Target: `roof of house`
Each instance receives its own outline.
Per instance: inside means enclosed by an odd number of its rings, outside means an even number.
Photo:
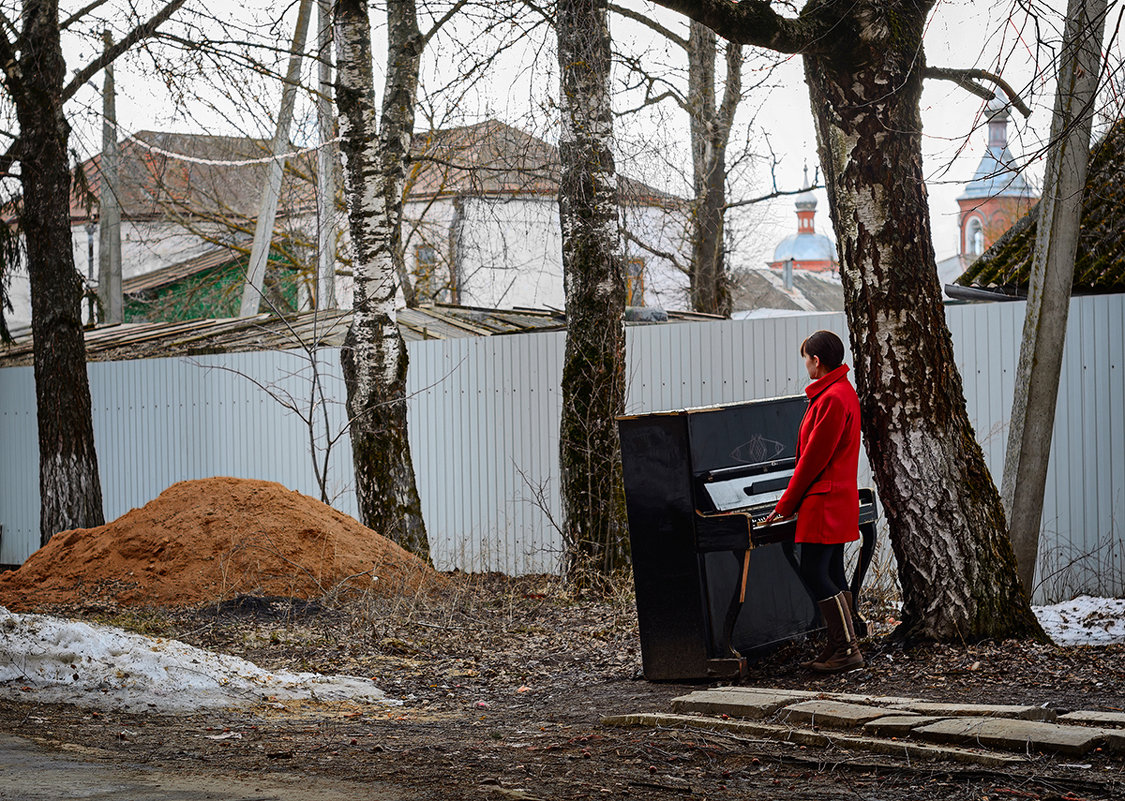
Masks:
[[[793,271],[793,286],[790,291],[785,288],[782,272],[774,269],[749,269],[738,272],[733,278],[732,297],[732,308],[741,311],[751,311],[764,309],[815,312],[840,311],[844,309],[843,287],[839,279],[828,274],[797,269]]]
[[[216,218],[250,221],[257,217],[266,165],[259,162],[270,154],[270,143],[264,139],[148,131],[128,135],[120,144],[119,197],[123,219]],[[424,199],[446,195],[557,195],[560,170],[558,149],[550,143],[494,119],[478,124],[416,133],[412,142],[413,158],[408,170],[406,192],[409,199]],[[287,160],[278,213],[282,217],[315,209],[315,152],[306,152]],[[72,223],[96,218],[102,183],[100,170],[102,158],[100,153],[81,163],[79,171],[86,179],[73,181],[70,205]],[[622,175],[618,178],[622,203],[671,206],[683,200]]]
[[[251,317],[111,325],[86,330],[84,334],[88,361],[109,361],[265,350],[283,350],[301,347],[303,343],[320,347],[341,347],[352,317],[351,310],[311,311],[282,316],[262,314]],[[554,309],[490,309],[440,304],[399,309],[396,314],[400,331],[406,341],[529,333],[566,329],[565,313]],[[0,368],[31,365],[33,358],[30,331],[15,333],[15,343],[0,346]],[[718,316],[699,313],[669,311],[660,318],[668,322],[718,320]],[[643,324],[657,319],[650,315],[635,324]]]
[[[246,251],[228,247],[218,247],[191,258],[172,265],[125,279],[122,284],[122,291],[125,296],[131,296],[169,285],[201,272],[227,264],[246,255]]]
[[[554,197],[558,192],[561,169],[558,148],[543,139],[491,118],[479,124],[415,133],[412,146],[414,159],[407,176],[407,196],[419,199],[445,195],[543,195]],[[642,205],[674,205],[684,201],[624,175],[618,174],[618,188],[621,202]]]
[[[248,220],[256,219],[267,165],[256,161],[269,156],[270,143],[263,139],[164,132],[142,131],[127,137],[119,145],[119,200],[122,218],[128,220],[212,217]],[[315,207],[315,197],[312,179],[315,154],[305,154],[287,161],[279,202],[278,215],[284,216]],[[96,217],[102,190],[101,169],[102,155],[98,154],[82,163],[79,168],[87,180],[72,182],[70,209],[72,223]]]
[[[1091,149],[1080,226],[1072,291],[1075,295],[1125,291],[1125,119],[1119,119]],[[1026,297],[1031,266],[1034,255],[1039,208],[1038,204],[1015,224],[955,281],[954,285],[1011,297]]]

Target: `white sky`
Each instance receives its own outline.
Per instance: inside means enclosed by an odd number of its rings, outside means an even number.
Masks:
[[[999,4],[954,0],[938,0],[924,39],[928,65],[1000,71],[1034,109],[1030,121],[1014,114],[1008,137],[1016,157],[1036,153],[1049,128],[1053,89],[1051,57],[1058,35],[1058,10],[1066,4],[1061,0],[1034,3],[1042,16],[1039,30],[1048,47],[1037,47],[1035,26],[1013,0]],[[922,97],[923,150],[937,258],[957,252],[957,197],[984,153],[986,132],[980,118],[984,101],[951,83],[930,80]],[[185,94],[175,95],[152,75],[151,58],[135,55],[117,66],[118,117],[123,128],[238,133],[239,126],[269,136],[273,126],[264,113],[277,106],[279,83],[254,76],[243,85],[263,99],[238,125],[213,110],[233,108],[201,75]],[[464,124],[493,116],[550,137],[549,120],[555,93],[553,41],[544,46],[534,43],[513,48],[451,109],[450,93],[435,102],[438,124]],[[800,58],[791,58],[780,67],[768,83],[742,103],[738,136],[760,154],[765,152],[764,130],[779,162],[774,173],[780,189],[799,188],[804,164],[816,166],[815,135]],[[617,169],[668,190],[685,191],[687,119],[669,104],[657,111],[623,118],[616,124],[620,146]],[[757,230],[736,244],[735,264],[763,265],[778,240],[796,229],[791,197],[752,207]],[[449,81],[466,64],[465,46],[487,49],[477,30],[464,22],[433,42],[423,59],[423,83],[430,88]],[[612,31],[624,51],[645,54],[649,65],[682,71],[682,59],[639,23],[614,18]],[[74,148],[85,155],[98,146],[100,135],[93,113],[100,109],[100,77],[67,107],[74,118]],[[207,5],[215,15],[229,14],[242,25],[266,32],[273,3],[220,0]],[[759,161],[732,185],[730,200],[759,196],[771,190],[767,162]],[[686,33],[682,18],[641,0],[620,1]],[[381,14],[374,13],[375,84],[381,84],[384,53]],[[92,43],[70,43],[67,56],[72,69],[90,59]],[[818,230],[831,234],[826,196],[819,190]],[[282,39],[290,36],[297,7],[291,4],[279,29]],[[1111,86],[1105,93],[1119,112],[1121,86]],[[1031,163],[1028,176],[1037,186],[1042,170],[1041,160]],[[618,109],[636,105],[636,94],[616,98]],[[1107,36],[1115,31],[1119,3],[1113,3]],[[761,76],[752,65],[743,82],[748,85]],[[308,102],[297,113],[309,123]],[[424,112],[419,114],[418,128],[428,127]],[[207,99],[212,109],[191,94]],[[309,45],[315,41],[315,19]]]

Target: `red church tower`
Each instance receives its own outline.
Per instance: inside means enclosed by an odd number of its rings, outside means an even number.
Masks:
[[[964,193],[957,199],[960,209],[960,253],[967,263],[971,263],[998,239],[1014,222],[1025,214],[1038,199],[1017,169],[1007,144],[1008,103],[998,98],[989,102],[986,111],[988,123],[988,147],[971,182],[966,185]]]

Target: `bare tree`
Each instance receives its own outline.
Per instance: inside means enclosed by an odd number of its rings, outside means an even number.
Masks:
[[[366,3],[361,0],[337,0],[335,26],[338,68],[336,103],[339,110],[346,194],[354,262],[353,320],[341,354],[347,391],[358,504],[362,522],[428,561],[429,547],[408,443],[405,395],[408,358],[395,318],[396,276],[405,272],[401,245],[403,192],[414,124],[420,60],[428,39],[462,7],[464,0],[456,0],[425,34],[419,28],[415,0],[390,0],[387,5],[387,67],[381,113],[377,133],[371,47],[371,27]]]
[[[993,637],[1043,637],[1020,583],[1000,501],[969,420],[941,302],[922,169],[919,100],[926,71],[922,36],[933,2],[857,0],[850,4],[809,0],[795,18],[783,16],[768,1],[658,0],[715,29],[732,41],[803,55],[817,131],[818,145],[841,259],[846,305],[868,454],[888,520],[904,593],[903,634],[916,638],[959,641]]]
[[[623,311],[625,291],[618,222],[617,183],[612,147],[613,121],[609,92],[610,50],[605,0],[560,0],[557,18],[561,124],[560,143],[561,176],[559,202],[563,239],[563,262],[567,317],[567,331],[562,382],[562,417],[560,425],[561,492],[564,518],[563,532],[571,578],[583,579],[586,566],[603,575],[626,566],[628,557],[620,449],[615,418],[624,408],[625,376]]]
[[[15,109],[20,132],[0,161],[1,175],[12,175],[12,166],[18,163],[22,194],[19,221],[25,240],[31,287],[37,418],[39,433],[40,532],[43,545],[58,531],[72,528],[97,526],[104,522],[92,422],[92,414],[80,306],[82,290],[73,259],[70,225],[69,127],[63,106],[83,85],[127,50],[149,37],[182,6],[185,0],[172,0],[81,69],[67,82],[60,32],[101,3],[93,3],[61,22],[58,0],[25,0],[19,19],[21,29],[5,14],[0,14],[0,58],[4,71],[3,89]]]
[[[686,94],[666,80],[644,71],[639,63],[627,62],[631,70],[641,73],[646,86],[645,104],[672,99],[689,116],[693,194],[687,227],[691,256],[688,268],[690,302],[694,310],[729,317],[731,310],[730,280],[726,266],[725,219],[727,191],[727,153],[736,111],[743,97],[742,75],[743,47],[729,41],[724,48],[725,69],[721,82],[721,98],[716,91],[717,77],[718,36],[699,22],[690,21],[686,38],[650,16],[622,6],[610,5],[610,11],[645,26],[685,52],[688,66]]]

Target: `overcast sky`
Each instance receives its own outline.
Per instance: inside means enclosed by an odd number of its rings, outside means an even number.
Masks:
[[[1049,127],[1054,81],[1051,60],[1058,38],[1060,0],[1035,4],[1043,46],[1036,43],[1036,27],[1019,4],[938,0],[924,39],[928,65],[1000,71],[1034,108],[1030,120],[1014,114],[1008,136],[1016,156],[1037,153]],[[785,60],[741,105],[739,134],[750,149],[765,153],[766,138],[778,162],[772,176],[766,160],[757,160],[734,181],[729,199],[754,197],[769,191],[774,177],[782,190],[800,187],[805,163],[816,167],[815,134],[799,57]],[[984,153],[983,100],[950,83],[930,80],[923,95],[923,150],[937,258],[947,257],[957,250],[957,197]],[[191,86],[210,103],[170,91],[164,82],[153,78],[152,59],[135,55],[118,66],[118,117],[124,129],[208,130],[214,133],[238,133],[239,126],[268,135],[271,125],[262,109],[276,107],[279,85],[266,78],[251,78],[246,84],[262,100],[238,121],[214,108],[230,108],[219,90],[209,89],[203,74]],[[549,120],[555,92],[553,43],[532,42],[510,50],[479,83],[450,109],[450,93],[438,101],[439,118],[464,123],[495,116],[550,137]],[[683,191],[683,175],[668,166],[673,161],[686,166],[686,118],[672,106],[620,119],[619,170],[673,191]],[[753,208],[758,230],[740,241],[734,263],[761,266],[769,257],[776,241],[796,229],[791,197]],[[450,29],[445,39],[436,39],[425,55],[423,71],[427,87],[447,82],[468,60],[462,53],[466,40],[479,42],[472,26]],[[625,52],[644,53],[656,69],[682,69],[682,58],[646,28],[629,20],[613,19],[613,33]],[[100,107],[100,78],[67,108],[75,118],[75,148],[85,155],[101,141],[94,114]],[[264,0],[222,1],[206,6],[216,15],[230,14],[242,26],[265,25],[278,6]],[[619,1],[686,32],[681,17],[639,0]],[[375,81],[380,84],[384,50],[380,13],[374,13]],[[91,42],[70,42],[67,56],[73,70],[93,53]],[[825,194],[819,191],[818,230],[831,234]],[[751,55],[745,84],[750,85],[761,79],[760,62]],[[278,30],[289,37],[296,14],[296,5],[290,5]],[[1032,161],[1028,177],[1038,186],[1042,160]],[[631,108],[637,95],[617,97],[618,108]],[[1114,3],[1107,36],[1115,31],[1119,2]],[[1121,94],[1112,86],[1106,93],[1111,103]],[[419,116],[419,128],[428,127],[424,114]],[[310,108],[306,102],[303,113],[307,122]]]

